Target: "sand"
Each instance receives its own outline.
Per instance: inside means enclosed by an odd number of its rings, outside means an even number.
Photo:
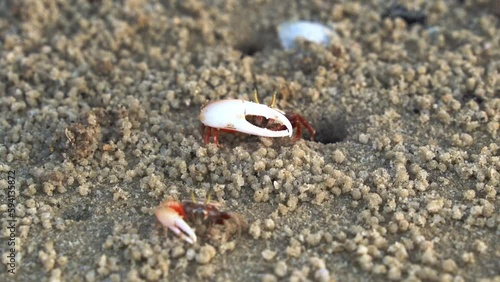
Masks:
[[[0,2],[0,186],[2,221],[2,270],[10,281],[343,281],[500,281],[499,208],[500,164],[500,12],[494,1],[414,1],[401,8],[384,1],[292,1],[192,1],[26,0]],[[256,84],[261,102],[269,103],[273,92],[278,89],[278,108],[304,116],[316,130],[315,142],[306,130],[300,140],[220,133],[221,147],[204,143],[197,114],[204,102],[232,98],[250,100]],[[209,197],[223,209],[242,218],[240,236],[234,224],[210,226],[188,221],[198,232],[198,241],[192,246],[161,227],[153,212],[163,200],[191,200],[191,194],[202,201]],[[286,51],[281,48],[275,29],[281,22],[300,19],[322,23],[334,29],[337,35],[327,47],[299,40],[295,49]]]

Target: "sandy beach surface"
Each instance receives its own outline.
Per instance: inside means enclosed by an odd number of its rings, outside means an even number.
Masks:
[[[449,281],[500,281],[500,131],[500,9],[497,1],[446,0],[428,1],[319,1],[79,0],[21,0],[0,2],[0,148],[1,274],[9,281]],[[315,141],[304,127],[302,138],[267,138],[242,134],[220,133],[220,145],[204,144],[198,114],[205,102],[230,98],[252,100],[255,85],[261,103],[270,104],[274,90],[278,92],[276,108],[305,117],[316,130]],[[233,216],[222,226],[201,220],[186,220],[197,232],[198,241],[191,245],[162,227],[155,217],[155,208],[165,200],[182,201],[194,197],[205,203],[208,198]],[[327,46],[298,39],[293,49],[283,50],[276,30],[280,23],[303,19],[326,25],[336,32]]]

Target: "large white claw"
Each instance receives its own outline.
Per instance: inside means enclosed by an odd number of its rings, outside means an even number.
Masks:
[[[214,128],[232,130],[248,134],[267,137],[291,137],[293,132],[292,126],[290,122],[280,110],[272,108],[266,105],[237,99],[227,99],[209,103],[202,108],[200,114],[200,121],[206,126]],[[286,130],[275,131],[253,125],[244,118],[248,115],[260,116],[278,121],[286,127]]]
[[[157,208],[155,212],[157,218],[163,226],[168,228],[172,231],[178,236],[182,239],[191,244],[194,244],[197,240],[196,234],[193,230],[182,218],[175,210],[171,208],[166,205],[164,205]]]

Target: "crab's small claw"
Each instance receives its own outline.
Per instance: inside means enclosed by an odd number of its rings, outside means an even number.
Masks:
[[[178,236],[182,239],[191,244],[194,244],[197,240],[196,234],[193,230],[184,220],[181,215],[185,214],[181,204],[176,202],[166,202],[161,205],[155,210],[155,214],[158,220],[163,226],[168,228],[172,231]]]
[[[209,103],[202,108],[200,114],[200,119],[203,124],[208,127],[231,131],[236,131],[248,134],[266,137],[291,137],[293,132],[292,126],[290,122],[286,117],[283,112],[275,108],[272,108],[266,105],[243,100],[231,99]],[[261,116],[267,119],[275,120],[284,125],[285,129],[276,131],[254,125],[246,120],[246,115],[255,116]]]

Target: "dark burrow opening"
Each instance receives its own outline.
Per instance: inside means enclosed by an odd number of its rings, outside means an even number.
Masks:
[[[254,30],[249,30],[245,28],[239,30],[234,30],[234,42],[233,47],[238,50],[242,53],[242,57],[247,56],[253,56],[257,53],[267,48],[280,48],[280,44],[278,38],[276,30],[273,28],[265,28]]]
[[[312,124],[316,131],[315,136],[315,141],[320,143],[327,144],[336,143],[345,140],[348,135],[348,125],[344,113],[336,113],[334,114],[322,115],[321,118]]]

